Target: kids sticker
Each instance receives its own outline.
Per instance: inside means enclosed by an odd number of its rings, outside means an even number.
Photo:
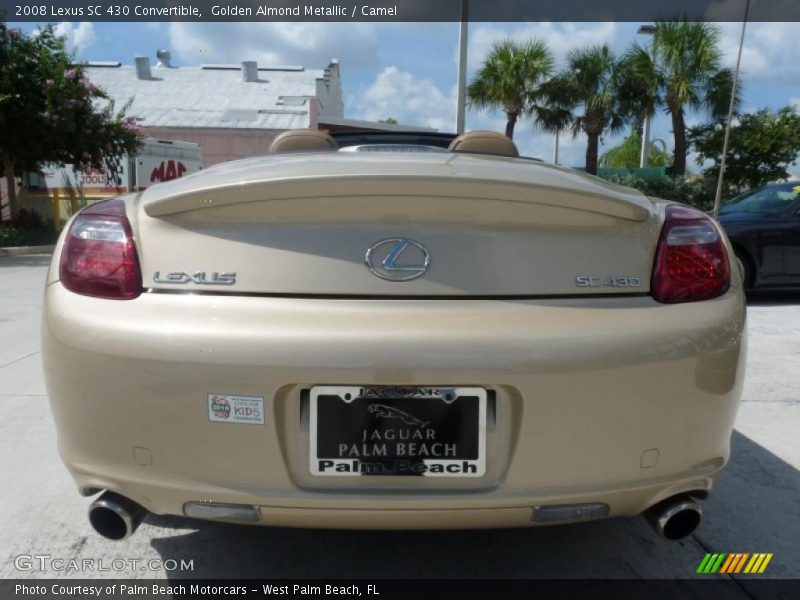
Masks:
[[[258,424],[264,424],[264,397],[253,397],[232,395],[208,394],[208,415],[210,421],[235,423]]]

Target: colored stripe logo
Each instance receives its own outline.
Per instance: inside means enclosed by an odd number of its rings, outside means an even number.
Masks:
[[[750,574],[757,574],[764,573],[773,556],[773,553],[707,553],[704,557],[697,569],[696,573],[701,574],[737,574],[741,573]]]

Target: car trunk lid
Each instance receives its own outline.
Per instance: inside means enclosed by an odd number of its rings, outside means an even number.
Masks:
[[[571,170],[522,159],[434,153],[350,154],[344,152],[264,157],[213,167],[199,174],[151,188],[138,199],[135,223],[145,288],[224,293],[371,296],[537,296],[647,292],[659,220],[650,201],[641,194]]]

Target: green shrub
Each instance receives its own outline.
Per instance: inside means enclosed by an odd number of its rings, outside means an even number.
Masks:
[[[29,230],[36,230],[44,228],[44,222],[41,216],[37,211],[30,209],[20,208],[17,213],[13,221],[13,225],[19,228]]]
[[[22,245],[25,239],[24,232],[12,225],[0,224],[0,247],[9,247]]]
[[[703,211],[707,211],[713,209],[716,187],[716,180],[707,177],[692,175],[688,175],[672,177],[666,175],[646,178],[631,174],[624,175],[610,174],[604,178],[613,183],[634,188],[649,196],[685,203]],[[736,192],[731,189],[723,189],[723,200],[732,197]]]
[[[52,227],[47,227],[39,213],[31,209],[20,208],[14,219],[0,224],[0,247],[48,245],[53,244],[57,238],[57,234]]]

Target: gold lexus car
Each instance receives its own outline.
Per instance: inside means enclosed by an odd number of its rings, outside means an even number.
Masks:
[[[88,510],[92,526],[109,539],[129,537],[148,512],[259,525],[328,528],[417,529],[524,527],[644,514],[667,540],[688,536],[701,521],[701,501],[726,463],[745,369],[745,300],[731,247],[718,225],[703,213],[558,166],[518,157],[514,143],[497,133],[473,132],[456,137],[448,147],[409,143],[340,143],[323,131],[287,131],[274,141],[270,155],[220,165],[134,194],[91,205],[74,216],[59,240],[46,283],[43,324],[44,366],[61,455],[83,496],[98,495]]]

